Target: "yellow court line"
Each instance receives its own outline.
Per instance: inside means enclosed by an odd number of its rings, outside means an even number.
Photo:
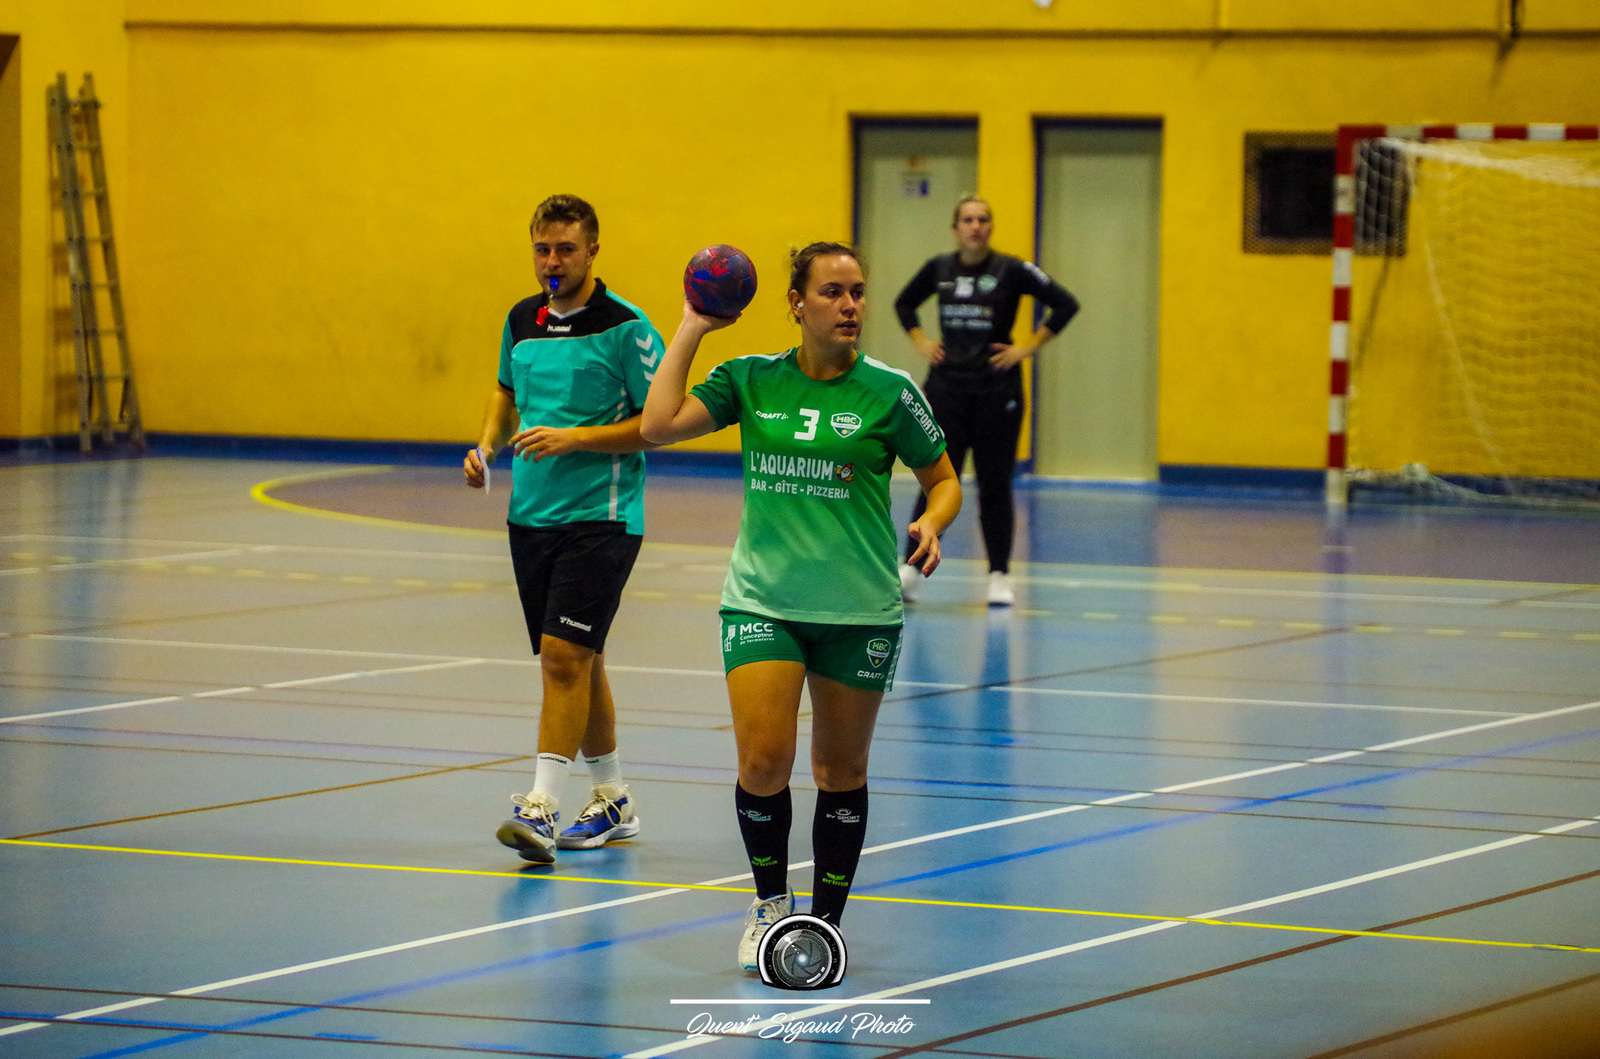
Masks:
[[[1147,573],[1158,571],[1164,576],[1228,576],[1251,579],[1281,578],[1300,581],[1330,581],[1392,583],[1414,582],[1466,586],[1488,585],[1518,588],[1526,587],[1589,591],[1600,588],[1598,584],[1582,582],[1549,582],[1408,575],[1348,573],[1336,574],[1299,570],[1262,570],[1242,568],[1161,566],[1144,567],[1110,564],[1103,566],[1079,563],[1066,563],[1035,560],[1015,563],[1025,572],[1040,569],[1060,568],[1104,571],[1111,570]],[[1183,590],[1194,590],[1224,586],[1183,585],[1174,587]],[[1084,575],[1070,580],[1081,580],[1090,575]]]
[[[368,466],[280,477],[256,484],[250,491],[251,497],[262,504],[301,514],[360,524],[483,538],[497,538],[502,535],[494,531],[394,520],[314,508],[282,500],[268,495],[268,491],[281,486],[322,479],[360,475],[392,473],[396,468]]]
[[[1497,638],[1502,640],[1593,641],[1600,641],[1600,633],[1498,629],[1491,627],[1463,628],[1365,623],[1336,627],[1320,622],[1301,620],[1278,620],[1202,614],[1188,615],[1154,614],[1129,616],[1114,612],[1079,612],[1076,616],[1084,621],[1149,623],[1160,627],[1208,622],[1224,628],[1253,628],[1299,632],[1348,632],[1367,635],[1395,633],[1404,636]],[[302,571],[276,572],[255,568],[231,568],[205,564],[191,564],[181,567],[155,560],[139,560],[126,564],[140,571],[163,573],[174,571],[195,575],[231,574],[240,577],[261,578],[280,577],[287,580],[307,582],[324,580],[341,584],[392,586],[411,589],[487,590],[490,586],[486,582],[429,580],[414,578],[388,578],[359,574],[319,574]],[[484,535],[492,531],[456,529],[313,509],[263,496],[262,502],[327,517],[399,527]],[[658,601],[674,599],[673,592],[630,588],[624,593],[631,598]],[[1071,614],[1049,610],[1017,608],[1018,617],[1073,619]],[[62,562],[109,566],[117,564],[57,555]],[[696,602],[717,602],[721,598],[713,593],[694,593]],[[660,548],[700,548],[688,545],[655,544]],[[309,478],[351,473],[341,471],[300,477]],[[290,479],[279,479],[257,487],[262,489]],[[513,590],[515,586],[507,582],[494,586]],[[961,609],[983,611],[981,604]],[[38,569],[24,569],[20,572],[39,573]]]
[[[753,893],[753,889],[696,884],[662,883],[634,880],[546,875],[532,875],[519,871],[510,872],[315,860],[244,855],[61,843],[19,839],[0,839],[0,845],[10,845],[120,853],[126,853],[241,862],[374,870],[432,874],[493,877],[572,882],[582,882],[650,888],[672,887],[681,889]]]
[[[297,504],[270,496],[267,491],[286,485],[331,478],[393,473],[398,467],[373,465],[285,476],[261,482],[251,488],[250,496],[262,504],[301,514],[366,525],[427,531],[451,535],[499,539],[504,536],[503,531],[474,529],[359,515]],[[723,555],[731,553],[731,546],[683,544],[672,542],[648,541],[644,547],[649,551],[666,550]]]
[[[1363,937],[1489,947],[1533,949],[1600,954],[1600,948],[1547,943],[1501,941],[1297,925],[1235,921],[1193,917],[989,903],[854,894],[852,900],[897,904],[1025,912],[1162,922],[1170,922],[1308,933],[1330,936]],[[587,883],[658,889],[673,889],[754,894],[754,888],[700,884],[568,876],[477,870],[343,862],[47,842],[17,839],[0,839],[0,845],[10,845],[244,862],[421,873]],[[808,896],[805,891],[795,891],[798,896]]]
[[[1310,933],[1325,935],[1393,939],[1479,946],[1550,950],[1600,954],[1600,948],[1547,943],[1513,942],[1334,928],[1211,919],[1206,918],[1013,905],[862,895],[853,895],[850,899],[860,901],[873,901],[993,910],[1033,912],[1165,922],[1174,922]]]

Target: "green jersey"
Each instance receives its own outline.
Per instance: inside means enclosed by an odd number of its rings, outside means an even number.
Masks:
[[[724,607],[795,621],[837,624],[891,624],[902,620],[896,536],[890,517],[890,474],[897,456],[913,469],[929,466],[944,452],[945,441],[923,394],[909,375],[861,354],[843,374],[821,382],[806,375],[797,365],[797,349],[780,354],[740,357],[717,366],[705,382],[692,389],[719,429],[737,422],[741,427],[745,491],[741,525],[721,599]]]
[[[599,280],[586,305],[563,316],[551,312],[547,293],[525,299],[510,310],[503,332],[498,383],[514,395],[522,430],[541,425],[560,428],[612,424],[638,415],[665,344],[642,311],[612,293]],[[644,454],[613,454],[579,451],[539,460],[515,458],[508,521],[535,528],[585,521],[624,522],[629,533],[643,534]]]

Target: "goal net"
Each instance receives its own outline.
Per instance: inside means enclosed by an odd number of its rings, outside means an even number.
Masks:
[[[1592,140],[1413,138],[1383,136],[1355,144],[1349,265],[1347,452],[1348,484],[1502,502],[1600,504],[1600,144]]]

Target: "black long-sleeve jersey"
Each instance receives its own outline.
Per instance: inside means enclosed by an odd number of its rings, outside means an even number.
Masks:
[[[996,251],[975,266],[962,263],[957,252],[932,257],[901,291],[894,304],[902,328],[908,330],[920,326],[917,309],[929,296],[937,294],[945,358],[937,369],[951,374],[974,375],[990,372],[988,361],[991,343],[1009,344],[1021,296],[1031,295],[1050,309],[1043,325],[1053,333],[1059,333],[1080,309],[1078,300],[1034,264]]]

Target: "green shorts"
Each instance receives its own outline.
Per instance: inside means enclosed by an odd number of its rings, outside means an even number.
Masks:
[[[725,608],[720,609],[723,630],[722,645],[725,673],[750,662],[769,660],[801,661],[807,671],[859,689],[886,692],[891,689],[901,642],[902,625],[847,625],[788,621]]]

